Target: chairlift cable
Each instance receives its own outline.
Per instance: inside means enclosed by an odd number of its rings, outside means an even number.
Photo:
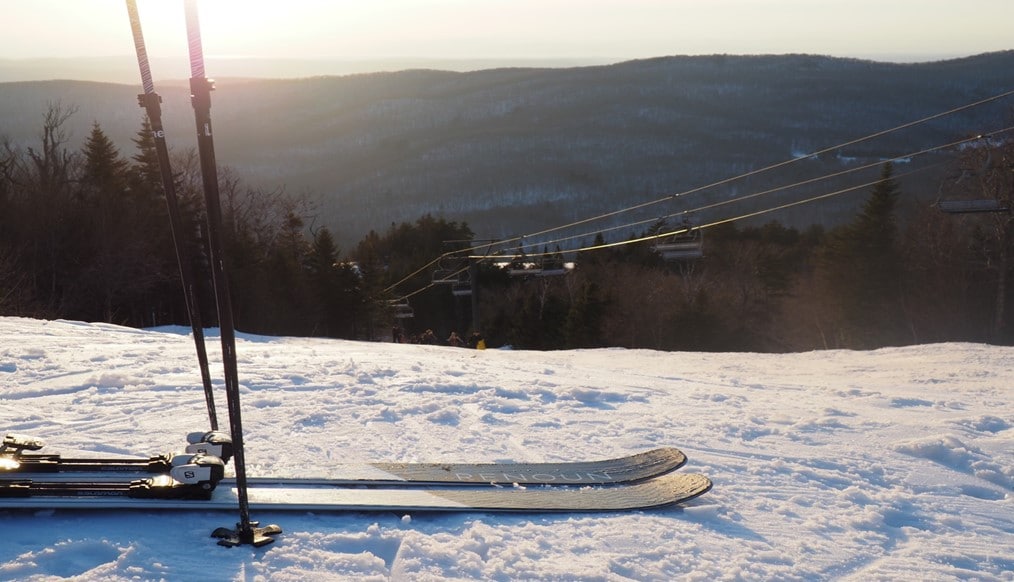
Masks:
[[[828,177],[833,177],[881,165],[885,162],[914,157],[980,139],[979,135],[926,149],[859,167],[771,189],[761,192],[749,194],[712,204],[667,215],[667,217],[709,209],[818,181]],[[702,229],[740,220],[854,191],[854,190],[872,186],[882,181],[878,179],[873,181],[769,208],[696,226],[693,228]],[[573,253],[609,248],[659,239],[686,232],[686,227],[652,235],[587,247],[574,248],[563,251]],[[584,233],[549,241],[541,244],[554,244],[577,238],[584,238],[604,231],[600,230],[593,233]],[[608,229],[606,231],[629,227],[656,221],[657,217],[652,218]],[[990,132],[991,136],[1014,130],[1013,126]],[[926,170],[926,167],[897,175],[897,177],[902,177]],[[531,253],[527,256],[542,256],[548,253]]]
[[[928,116],[810,153],[678,193],[668,195],[657,199],[522,236],[504,239],[484,245],[474,246],[464,251],[476,251],[485,245],[488,254],[480,255],[468,255],[473,259],[489,258],[488,250],[495,246],[505,246],[530,238],[574,227],[658,204],[782,167],[804,160],[892,133],[1014,95],[1012,90]],[[912,157],[979,139],[984,135],[994,135],[1014,129],[1009,127],[1001,130],[978,135],[951,143],[926,149],[907,155],[898,156],[861,167],[817,177],[800,182],[680,212],[694,212],[748,199],[864,169],[890,161]],[[581,252],[630,244],[671,236],[673,232],[663,234],[569,250],[562,252]],[[553,244],[601,233],[603,228],[590,233],[583,233],[558,239],[525,245],[521,248],[534,248],[540,245]],[[781,209],[851,191],[847,188],[831,193],[774,208]],[[393,289],[432,265],[442,257],[452,253],[445,253],[388,288]],[[730,219],[726,219],[700,227],[712,226],[772,211],[768,209]],[[604,231],[616,230],[650,222],[655,219],[648,219],[622,226],[610,227]],[[530,256],[540,256],[544,253],[531,253]]]
[[[916,157],[981,139],[981,134],[937,146],[856,167],[753,193],[748,194],[666,215],[665,219],[678,215],[695,213],[786,190],[859,171],[865,170],[879,166],[886,162],[891,162]],[[581,233],[532,245],[533,246],[553,244],[557,244],[575,239],[584,238],[605,232],[626,229],[656,221],[657,217],[637,221],[594,231]],[[654,238],[662,238],[683,232],[684,228],[653,236],[653,237],[636,239],[636,241],[619,241],[619,244],[631,244]],[[991,135],[997,135],[1014,130],[1014,125],[988,133]],[[570,249],[562,252],[574,252],[604,247],[583,247],[579,249]],[[542,256],[546,253],[529,253],[529,256]],[[617,246],[615,243],[607,246]]]
[[[496,244],[507,245],[528,238],[535,237],[595,221],[669,201],[676,198],[696,193],[786,166],[846,147],[854,145],[966,110],[986,104],[1014,95],[1014,89],[977,101],[940,112],[887,129],[878,131],[867,135],[773,164],[714,182],[660,198],[596,216],[521,236],[503,240]]]

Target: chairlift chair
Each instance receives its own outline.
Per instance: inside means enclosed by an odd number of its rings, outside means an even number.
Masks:
[[[511,260],[507,267],[509,276],[521,277],[535,275],[541,270],[538,264],[528,260],[523,252],[518,252],[520,253]]]
[[[395,300],[391,301],[390,305],[393,311],[393,317],[397,319],[405,319],[414,317],[414,309],[411,307],[406,299],[401,301]]]
[[[693,229],[689,231],[674,235],[664,242],[655,244],[652,248],[655,252],[659,253],[664,260],[670,261],[693,260],[703,258],[703,234],[700,229]]]
[[[569,271],[566,264],[561,257],[544,257],[540,263],[540,266],[535,275],[540,277],[557,276],[566,275]]]
[[[437,268],[432,275],[432,284],[452,284],[456,282],[457,278],[453,270]]]
[[[457,297],[466,296],[470,296],[472,293],[472,285],[470,275],[467,271],[462,271],[451,285],[451,294]]]
[[[998,199],[992,198],[987,199],[960,199],[938,200],[937,205],[940,211],[950,214],[987,213],[1005,212],[1009,211],[1009,205]]]

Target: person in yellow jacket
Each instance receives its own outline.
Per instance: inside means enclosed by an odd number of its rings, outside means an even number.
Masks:
[[[471,335],[468,342],[469,347],[482,350],[486,349],[486,344],[484,339],[482,335],[479,331],[474,331]]]

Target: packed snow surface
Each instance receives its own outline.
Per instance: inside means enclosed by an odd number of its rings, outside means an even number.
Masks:
[[[546,352],[490,350],[241,335],[237,345],[248,472],[251,476],[335,477],[331,463],[367,461],[559,461],[616,457],[660,446],[677,446],[691,459],[682,470],[703,473],[714,481],[714,490],[680,507],[616,514],[256,513],[252,518],[284,528],[276,542],[263,548],[217,546],[209,534],[217,527],[234,525],[239,516],[218,512],[1,511],[0,579],[173,580],[778,580],[1014,580],[1014,348],[954,343],[864,351],[826,351],[796,354],[682,353],[613,349]],[[0,317],[0,431],[43,438],[47,451],[70,456],[148,455],[182,450],[186,433],[209,428],[192,339],[184,329],[139,330],[99,324]],[[219,339],[212,329],[208,341],[215,378],[221,378]],[[225,418],[224,391],[217,381],[219,416]]]

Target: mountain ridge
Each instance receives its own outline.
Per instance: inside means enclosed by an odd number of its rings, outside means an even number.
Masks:
[[[698,188],[1001,94],[1014,88],[1014,50],[922,63],[891,63],[814,55],[736,55],[672,56],[566,68],[509,67],[463,72],[420,69],[292,79],[219,79],[213,102],[217,157],[249,186],[309,194],[318,200],[317,224],[327,225],[346,249],[368,231],[430,213],[468,223],[481,239],[514,236]],[[57,102],[78,108],[67,127],[76,148],[96,121],[128,157],[142,118],[134,86],[80,81],[25,81],[0,84],[0,135],[17,147],[30,147],[37,138],[47,104]],[[855,164],[895,157],[1009,125],[1010,98],[963,111],[795,164],[788,170],[710,189],[686,205],[652,209],[644,216],[681,212],[764,188],[838,171]],[[194,146],[192,114],[185,82],[160,83],[168,141],[177,152]],[[855,208],[857,198],[769,216],[790,225],[833,224]],[[928,192],[931,172],[912,188]],[[810,190],[831,190],[833,181]],[[946,154],[931,154],[935,164]]]

